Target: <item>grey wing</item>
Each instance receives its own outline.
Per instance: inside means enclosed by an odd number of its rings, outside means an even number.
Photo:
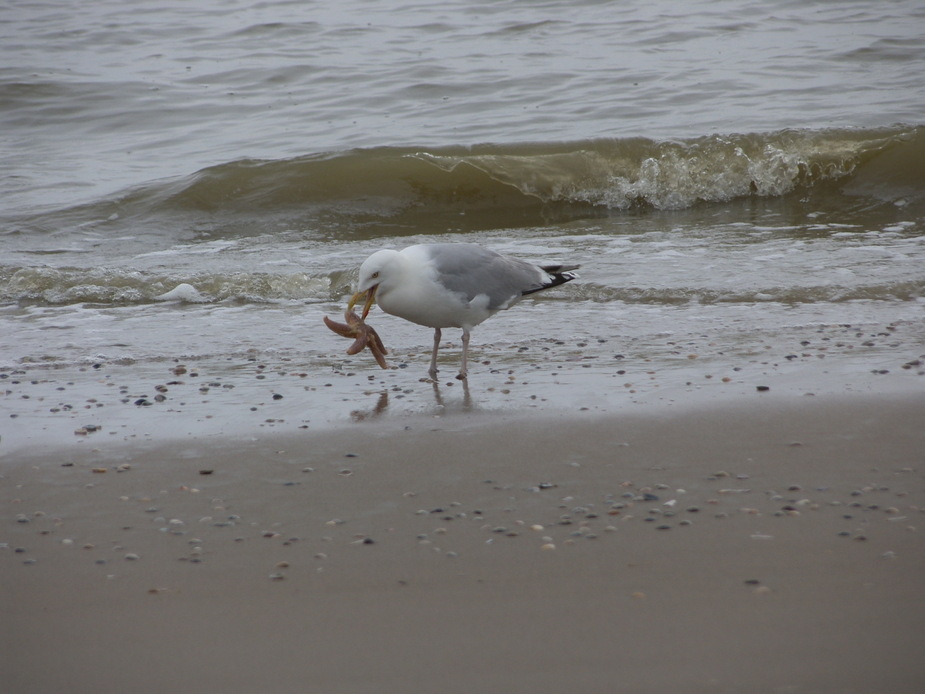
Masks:
[[[526,294],[545,288],[550,282],[550,277],[544,270],[527,262],[505,256],[473,244],[434,244],[427,248],[439,274],[439,281],[450,290],[464,295],[468,302],[481,293],[489,297],[489,309],[493,311],[505,308],[512,302]]]

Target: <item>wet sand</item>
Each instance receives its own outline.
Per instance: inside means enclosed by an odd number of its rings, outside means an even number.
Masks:
[[[696,407],[651,406],[618,415],[504,412],[389,418],[327,431],[270,432],[244,440],[225,438],[87,443],[4,460],[1,553],[4,692],[409,692],[763,692],[916,693],[925,690],[925,477],[925,395],[853,393],[810,397],[740,397]]]

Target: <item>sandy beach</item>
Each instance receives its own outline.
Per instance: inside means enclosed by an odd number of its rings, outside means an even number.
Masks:
[[[244,441],[124,441],[94,448],[89,444],[5,461],[3,481],[2,596],[4,690],[13,694],[54,691],[217,692],[558,692],[571,690],[635,692],[920,692],[924,686],[925,566],[923,461],[925,396],[867,394],[806,397],[743,397],[700,407],[652,407],[618,415],[478,413],[386,419],[323,432],[270,433]]]

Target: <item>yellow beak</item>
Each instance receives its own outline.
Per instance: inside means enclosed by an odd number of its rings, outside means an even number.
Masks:
[[[361,316],[361,320],[365,320],[370,310],[372,305],[375,301],[375,296],[378,285],[374,285],[366,291],[358,292],[352,296],[348,304],[348,312],[352,311],[357,302],[365,295],[366,299]]]

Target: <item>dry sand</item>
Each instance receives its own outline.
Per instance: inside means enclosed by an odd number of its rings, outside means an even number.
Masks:
[[[91,448],[92,443],[5,461],[2,482],[3,527],[0,554],[3,692],[344,693],[466,692],[797,693],[919,694],[925,687],[925,396],[854,394],[827,397],[741,398],[708,407],[652,407],[615,416],[505,413],[383,419],[335,431],[270,432],[256,440],[131,441]]]

